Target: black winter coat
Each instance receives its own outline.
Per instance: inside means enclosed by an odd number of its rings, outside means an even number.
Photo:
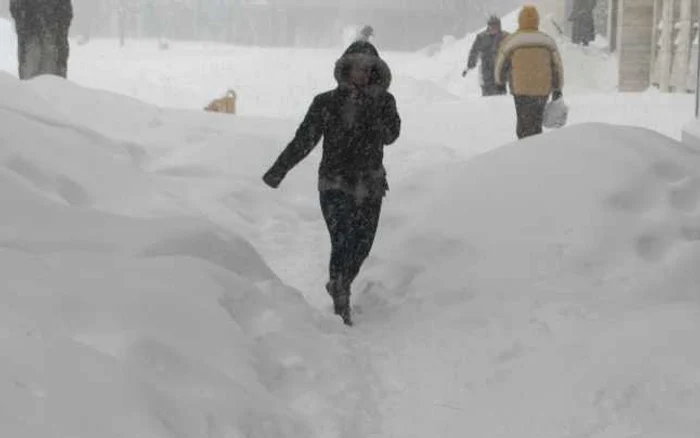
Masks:
[[[323,154],[319,170],[319,190],[341,190],[359,197],[383,197],[388,187],[383,161],[384,146],[393,143],[400,134],[401,121],[397,111],[395,99],[388,91],[392,76],[387,65],[379,57],[373,46],[367,42],[357,42],[352,44],[336,64],[335,75],[339,85],[333,90],[317,95],[314,99],[294,138],[284,150],[266,175],[280,180],[297,164],[306,157],[323,137]],[[371,64],[370,85],[360,93],[348,83],[349,69],[357,62]]]
[[[41,32],[52,31],[69,27],[73,17],[73,12],[71,0],[10,0],[10,11],[12,16],[16,23],[18,33],[22,34],[26,32],[35,32],[38,36]]]

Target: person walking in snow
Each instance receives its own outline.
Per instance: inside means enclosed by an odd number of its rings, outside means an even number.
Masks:
[[[521,139],[530,136],[540,134],[542,129],[544,110],[550,96],[555,100],[562,98],[563,80],[563,63],[556,42],[548,35],[539,31],[539,15],[535,6],[524,6],[519,15],[519,29],[501,44],[495,67],[497,84],[504,84],[509,79],[511,92],[514,96],[517,118],[517,137]]]
[[[594,11],[598,0],[574,0],[572,11],[568,20],[572,22],[572,42],[576,44],[580,44],[584,46],[588,46],[590,42],[595,41],[595,30]]]
[[[51,74],[63,77],[67,77],[67,63],[69,55],[69,46],[68,35],[73,15],[71,0],[10,0],[10,11],[15,23],[18,40],[19,79],[27,79],[44,74]]]
[[[401,122],[393,95],[388,91],[391,81],[391,71],[372,44],[365,41],[357,41],[350,45],[335,65],[334,75],[338,84],[336,88],[316,96],[293,139],[262,178],[271,188],[277,188],[288,172],[309,154],[323,137],[323,150],[318,183],[321,208],[331,240],[331,253],[329,267],[329,280],[325,287],[333,300],[335,313],[341,316],[345,324],[351,325],[350,302],[351,286],[372,247],[377,229],[383,198],[388,188],[386,173],[383,163],[384,146],[394,143],[400,134]]]
[[[463,77],[467,75],[468,71],[475,69],[480,58],[481,62],[481,81],[482,95],[487,96],[502,95],[506,94],[506,89],[505,85],[496,84],[495,77],[495,62],[498,50],[501,43],[509,34],[502,30],[500,17],[492,16],[488,20],[487,25],[487,29],[478,34],[470,50],[466,69],[462,73]]]

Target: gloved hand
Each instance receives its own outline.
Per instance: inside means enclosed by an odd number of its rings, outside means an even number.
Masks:
[[[467,73],[468,73],[468,69],[464,69],[466,70],[463,70],[462,75],[462,77],[466,77]]]
[[[284,175],[278,172],[273,169],[271,169],[265,173],[262,179],[266,184],[272,188],[278,188],[280,184],[284,178]]]
[[[561,90],[555,90],[552,94],[552,100],[555,101],[561,99],[563,96],[563,94]]]

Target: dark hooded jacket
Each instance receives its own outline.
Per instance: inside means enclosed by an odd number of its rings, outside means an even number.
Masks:
[[[388,91],[391,81],[391,73],[389,67],[380,57],[375,47],[370,42],[358,41],[349,46],[341,58],[336,62],[334,74],[338,84],[337,88],[316,96],[293,139],[281,154],[268,173],[281,179],[297,164],[307,156],[323,137],[323,154],[319,170],[319,190],[341,190],[359,197],[382,197],[388,188],[383,162],[384,146],[392,143],[399,137],[401,121],[397,112],[395,98]],[[350,69],[355,62],[371,66],[369,85],[355,96],[353,86],[349,82]]]

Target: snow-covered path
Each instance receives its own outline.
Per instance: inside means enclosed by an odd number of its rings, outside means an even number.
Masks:
[[[456,148],[435,163],[420,164],[420,155],[392,151],[403,172],[388,199],[376,248],[355,288],[356,327],[348,334],[360,351],[368,351],[379,383],[381,437],[463,436],[468,432],[488,437],[592,437],[652,435],[670,430],[678,437],[691,437],[699,425],[695,412],[700,406],[700,355],[686,349],[698,333],[696,277],[688,268],[697,262],[700,230],[697,225],[700,198],[700,155],[650,131],[597,125],[585,125],[521,144],[514,144],[454,165],[469,153]],[[298,253],[288,247],[315,249],[299,258],[312,261],[302,273],[292,267],[287,278],[299,283],[312,303],[329,313],[327,299],[319,287],[324,281],[327,244],[308,248],[306,241],[322,242],[327,238],[320,218],[313,219],[314,198],[302,207],[312,220],[303,223],[272,253],[288,254],[289,261],[279,260],[278,265],[298,266]],[[491,112],[501,103],[492,100]]]

